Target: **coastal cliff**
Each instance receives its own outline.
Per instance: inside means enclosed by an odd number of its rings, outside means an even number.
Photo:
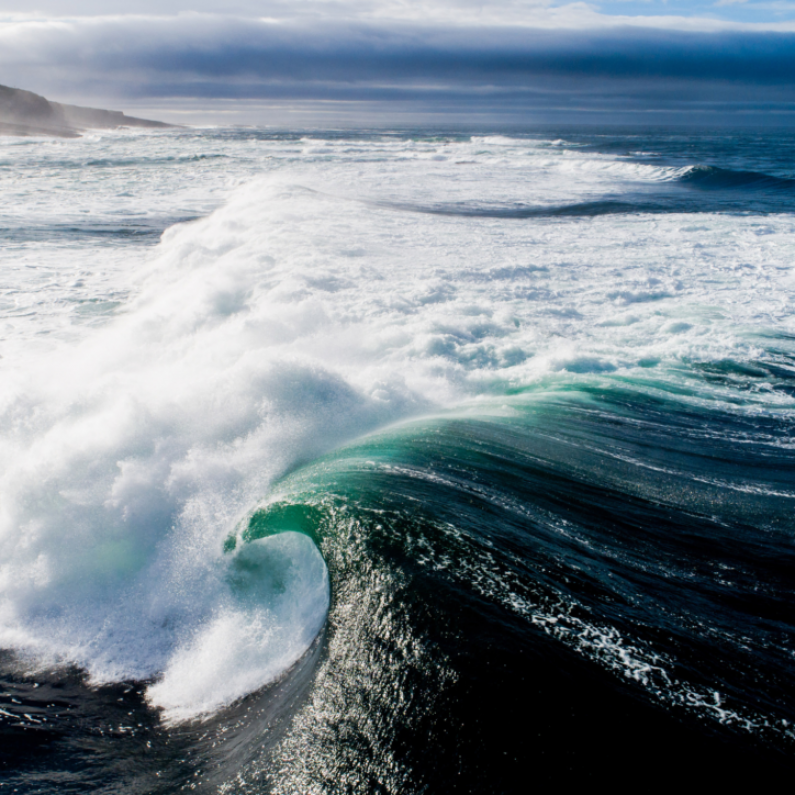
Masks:
[[[0,85],[0,135],[49,135],[61,137],[78,137],[82,131],[89,129],[113,129],[124,127],[165,128],[173,126],[165,123],[127,116],[121,112],[89,108],[52,102],[43,97],[32,92]]]

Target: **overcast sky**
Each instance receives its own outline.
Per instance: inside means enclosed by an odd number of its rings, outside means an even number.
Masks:
[[[788,0],[718,0],[712,3],[663,0],[564,3],[551,0],[430,0],[420,3],[409,0],[231,0],[223,5],[212,0],[132,0],[121,14],[107,14],[108,3],[97,0],[33,0],[29,3],[0,1],[0,84],[31,89],[54,99],[141,111],[150,108],[174,120],[181,112],[212,121],[225,112],[232,121],[257,121],[277,106],[306,114],[308,108],[345,115],[449,114],[473,118],[526,121],[641,120],[795,124],[795,3]]]

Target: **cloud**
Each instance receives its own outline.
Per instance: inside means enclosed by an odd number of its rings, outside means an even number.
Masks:
[[[745,103],[748,107],[787,110],[795,103],[795,33],[738,29],[702,31],[622,25],[592,28],[444,25],[303,19],[278,21],[192,13],[169,17],[134,16],[17,20],[0,25],[0,80],[73,102],[88,97],[256,98],[377,102],[446,101],[460,106],[507,107],[513,104],[579,107],[685,107],[689,103]]]
[[[194,13],[220,14],[242,18],[267,18],[284,20],[311,19],[327,19],[352,21],[395,20],[457,24],[464,22],[483,24],[513,23],[522,22],[533,24],[543,21],[545,10],[554,15],[561,8],[584,8],[586,3],[544,0],[426,0],[422,3],[403,0],[227,0],[226,4],[215,0],[135,0],[125,3],[125,15],[142,16],[170,16]],[[35,14],[26,16],[18,14],[19,1],[0,0],[0,15],[6,7],[8,15],[26,18],[107,16],[107,3],[103,0],[37,0]]]

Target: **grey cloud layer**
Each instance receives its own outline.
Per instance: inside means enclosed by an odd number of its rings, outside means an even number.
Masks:
[[[786,109],[795,101],[795,34],[744,32],[695,33],[634,27],[589,31],[495,27],[478,28],[314,23],[269,24],[256,21],[198,15],[157,19],[121,18],[0,27],[0,82],[41,90],[65,80],[89,94],[130,96],[223,97],[277,97],[369,99],[450,97],[459,102],[510,102],[519,97],[576,97],[580,105],[599,101],[647,105],[680,101],[768,103]]]

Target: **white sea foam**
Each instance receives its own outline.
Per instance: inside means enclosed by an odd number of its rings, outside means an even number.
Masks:
[[[227,580],[233,593],[230,603],[220,605],[172,655],[159,681],[148,689],[147,696],[150,703],[162,708],[170,722],[212,713],[222,706],[276,678],[304,653],[322,627],[329,605],[329,586],[327,569],[319,552],[308,536],[293,532],[284,533],[251,542],[231,558]]]
[[[0,419],[0,645],[84,666],[94,682],[157,677],[147,695],[172,721],[206,713],[271,680],[303,653],[318,630],[328,602],[325,574],[307,540],[278,542],[278,556],[293,573],[284,594],[262,591],[254,602],[236,590],[222,540],[285,472],[347,440],[410,415],[478,400],[542,380],[638,373],[655,364],[660,377],[677,378],[676,364],[689,359],[751,358],[764,353],[748,330],[763,327],[795,331],[791,311],[795,228],[790,218],[701,216],[697,230],[685,216],[617,216],[588,219],[475,219],[400,210],[373,203],[556,203],[579,200],[631,176],[622,161],[504,138],[442,143],[395,140],[347,141],[249,141],[249,159],[230,163],[231,176],[205,172],[226,203],[203,220],[173,226],[154,249],[66,242],[21,244],[0,296],[14,306],[5,313]],[[110,303],[90,323],[79,322],[62,275],[83,268],[93,301]],[[176,164],[187,184],[167,197],[160,181],[137,202],[153,201],[175,215],[195,202],[195,170]],[[90,199],[75,187],[75,211],[114,201],[120,185],[96,177]],[[174,135],[156,139],[164,157],[210,144]],[[271,174],[235,188],[254,163]],[[115,138],[105,145],[111,159],[131,143]],[[148,166],[132,164],[125,180],[134,185]],[[53,278],[26,275],[27,265],[44,268]],[[226,153],[240,155],[243,144],[231,142]]]

